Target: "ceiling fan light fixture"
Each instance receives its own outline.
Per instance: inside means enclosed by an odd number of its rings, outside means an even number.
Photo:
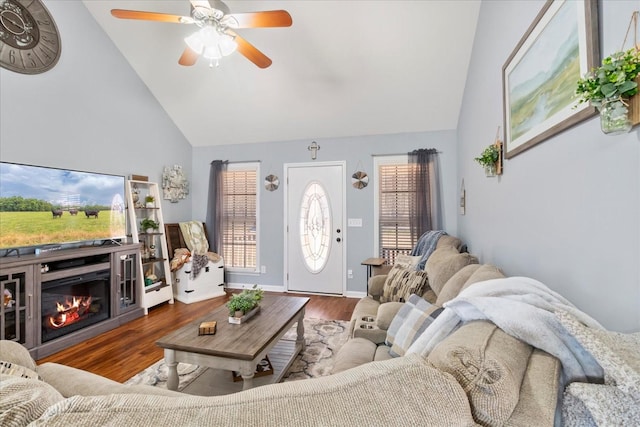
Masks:
[[[202,54],[204,47],[204,42],[200,36],[199,31],[193,33],[189,36],[184,39],[185,42],[189,48],[198,54]]]
[[[237,44],[232,36],[219,32],[214,26],[208,26],[201,29],[184,39],[189,48],[208,59],[217,59],[232,54],[237,48]]]

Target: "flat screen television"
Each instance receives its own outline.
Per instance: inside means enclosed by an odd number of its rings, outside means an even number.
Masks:
[[[0,162],[0,250],[5,250],[29,247],[47,247],[82,242],[93,244],[115,241],[126,238],[126,225],[124,195],[125,191],[125,180],[124,176],[4,162]]]

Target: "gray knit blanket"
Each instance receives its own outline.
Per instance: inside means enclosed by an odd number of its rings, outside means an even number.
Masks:
[[[419,262],[415,268],[417,270],[423,270],[430,255],[435,251],[436,247],[438,241],[441,236],[446,234],[446,232],[439,230],[431,230],[433,231],[428,231],[422,234],[414,248],[411,253],[411,256],[422,256]]]

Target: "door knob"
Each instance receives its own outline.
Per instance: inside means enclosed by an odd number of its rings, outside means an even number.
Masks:
[[[339,229],[337,229],[336,232],[339,233],[342,231]]]
[[[337,242],[341,242],[341,238],[339,236],[336,240]]]

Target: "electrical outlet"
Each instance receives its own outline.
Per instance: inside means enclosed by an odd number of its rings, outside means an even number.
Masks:
[[[362,227],[362,218],[348,218],[348,227]]]
[[[351,278],[349,279],[353,278],[353,271],[352,269],[348,269],[347,274],[348,274],[348,278]]]

